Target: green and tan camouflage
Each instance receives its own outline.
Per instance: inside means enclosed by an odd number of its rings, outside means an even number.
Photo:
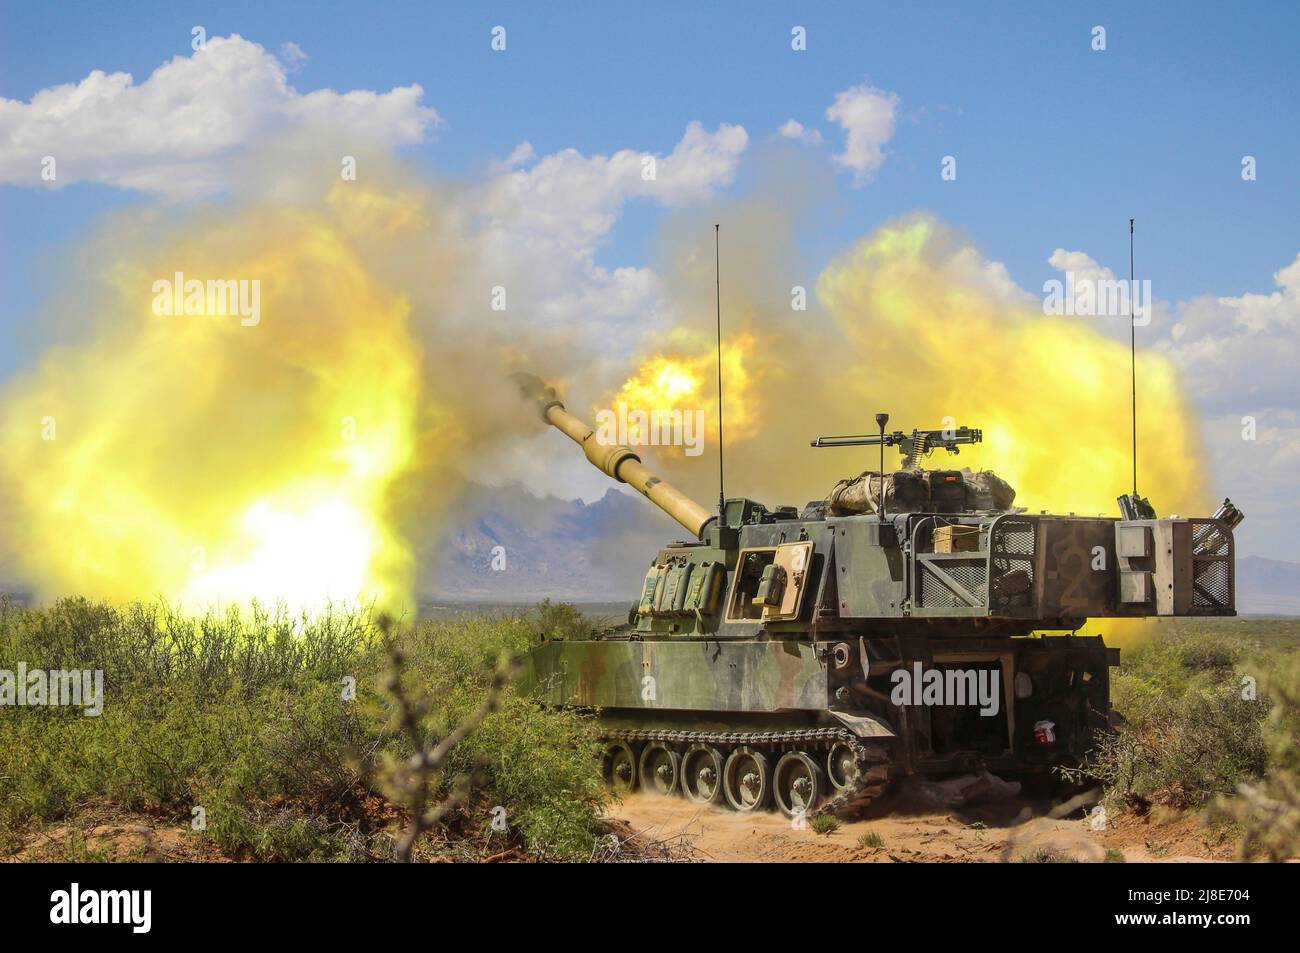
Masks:
[[[587,638],[544,641],[527,658],[519,686],[546,704],[596,711],[606,728],[609,781],[752,811],[773,802],[787,813],[857,810],[899,776],[987,770],[1026,776],[1077,761],[1109,726],[1109,672],[1119,655],[1099,638],[1073,635],[1087,619],[1235,614],[1233,530],[1242,517],[1229,501],[1209,518],[1155,518],[1144,501],[1120,500],[1132,519],[966,509],[948,485],[935,490],[930,505],[899,512],[831,515],[826,501],[769,509],[750,499],[728,499],[721,514],[711,513],[659,478],[627,447],[600,445],[596,432],[565,410],[555,393],[532,377],[519,381],[545,420],[573,439],[601,471],[634,487],[697,537],[665,546],[651,560],[625,626]],[[962,471],[927,471],[926,485],[960,483]],[[924,686],[910,695],[899,686]]]

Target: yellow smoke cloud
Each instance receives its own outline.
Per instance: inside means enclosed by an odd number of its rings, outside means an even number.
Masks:
[[[1016,504],[1037,511],[1117,515],[1116,498],[1131,486],[1130,375],[1128,342],[1105,336],[1093,321],[1122,319],[1045,317],[1039,304],[1014,287],[1005,273],[930,216],[915,216],[884,226],[822,270],[815,287],[818,308],[792,313],[789,290],[773,281],[781,255],[753,236],[774,230],[744,225],[730,257],[724,252],[727,339],[747,342],[728,351],[724,403],[727,419],[745,423],[727,430],[729,495],[747,494],[771,503],[801,503],[824,496],[839,478],[877,467],[876,449],[811,449],[808,440],[820,434],[875,432],[874,412],[888,411],[891,430],[962,425],[982,428],[985,440],[953,457],[938,451],[924,465],[995,469],[1017,489]],[[1140,488],[1164,514],[1209,512],[1198,429],[1172,364],[1157,352],[1138,351]],[[694,383],[676,389],[701,406],[713,407],[712,340],[700,331],[691,347],[668,351],[673,369]],[[669,450],[655,459],[699,499],[710,499],[716,474],[716,432],[709,414],[710,452],[690,460]],[[652,398],[666,357],[656,345],[617,393],[617,399]],[[691,322],[701,324],[712,293],[689,251],[680,262],[686,294],[701,298]],[[898,466],[898,453],[888,450],[886,467]]]
[[[678,327],[669,336],[670,342],[664,350],[649,357],[620,388],[612,404],[645,411],[703,410],[707,427],[716,432],[717,354],[714,345],[698,332]],[[752,412],[754,383],[751,373],[755,343],[752,335],[742,331],[724,343],[722,350],[722,373],[727,391],[726,406],[729,416],[723,423],[729,437],[744,440],[754,435],[758,424]],[[634,426],[628,431],[633,438],[638,436]]]
[[[900,429],[939,426],[944,418],[983,429],[985,441],[950,462],[995,468],[1017,489],[1016,504],[1039,510],[1117,515],[1116,497],[1131,487],[1130,364],[1128,343],[1106,337],[1089,321],[1124,320],[1045,317],[1037,305],[1009,305],[997,288],[1001,276],[932,219],[919,217],[886,227],[824,270],[816,289],[856,361],[856,373],[841,375],[844,392],[862,402],[857,406],[889,410]],[[1197,426],[1172,364],[1157,352],[1138,352],[1140,486],[1164,513],[1208,512]]]
[[[191,606],[254,600],[312,609],[329,600],[373,600],[393,606],[411,599],[413,548],[394,512],[394,492],[413,467],[421,434],[422,348],[411,328],[411,302],[378,281],[358,248],[393,250],[424,224],[418,195],[396,197],[349,182],[315,206],[278,207],[267,202],[218,215],[214,211],[151,241],[126,240],[105,265],[94,297],[77,317],[97,330],[81,346],[55,349],[7,389],[0,421],[0,478],[7,490],[23,573],[45,596],[74,593],[119,600],[162,596]],[[255,325],[231,314],[157,315],[154,281],[189,279],[260,281],[260,320]]]
[[[605,341],[574,328],[553,336],[504,316],[489,322],[473,246],[433,189],[379,173],[370,182],[335,183],[319,201],[269,199],[193,212],[171,227],[150,211],[120,216],[90,259],[96,271],[67,315],[78,335],[7,386],[0,409],[0,497],[22,576],[43,597],[80,594],[117,600],[163,597],[190,606],[258,600],[313,610],[332,598],[410,607],[437,512],[455,502],[467,465],[539,426],[501,383],[513,367],[532,368],[609,406],[706,411],[707,443],[703,457],[663,449],[647,457],[702,501],[717,492],[711,256],[683,247],[666,280],[682,319],[612,380],[589,360]],[[823,497],[838,478],[875,465],[874,452],[810,450],[811,436],[867,430],[876,410],[888,410],[897,429],[941,426],[945,417],[984,429],[986,442],[951,462],[998,470],[1019,489],[1017,503],[1035,509],[1109,513],[1128,484],[1128,349],[1077,318],[1052,319],[1000,292],[997,272],[938,222],[921,216],[883,227],[821,272],[807,312],[791,311],[789,228],[766,207],[737,208],[738,239],[723,245],[728,493],[788,504]],[[1163,513],[1206,511],[1196,431],[1170,364],[1153,353],[1139,359],[1143,487]],[[154,283],[180,272],[189,280],[260,280],[260,321],[247,327],[235,314],[156,315]]]

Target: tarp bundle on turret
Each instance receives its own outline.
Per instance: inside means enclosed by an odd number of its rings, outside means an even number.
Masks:
[[[1016,494],[1015,489],[992,470],[985,470],[974,472],[965,467],[962,471],[965,479],[967,509],[981,511],[985,510],[1000,511],[1011,510]]]
[[[947,480],[953,471],[933,471],[916,468],[900,470],[885,474],[883,482],[886,511],[896,513],[932,510],[951,511],[951,495],[946,493],[944,505],[940,505],[935,488],[937,476]],[[1008,483],[991,470],[974,472],[967,468],[958,472],[964,488],[964,496],[958,508],[968,511],[1003,511],[1011,509],[1016,493]],[[865,471],[857,477],[840,481],[826,498],[828,514],[838,516],[879,512],[879,493],[882,482],[878,471]]]

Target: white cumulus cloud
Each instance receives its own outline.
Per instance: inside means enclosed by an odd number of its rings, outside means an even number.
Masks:
[[[897,108],[900,100],[896,94],[864,84],[852,87],[837,94],[833,104],[826,109],[826,118],[836,123],[843,129],[845,136],[844,151],[832,157],[837,164],[853,172],[855,185],[869,181],[885,161],[883,147],[894,135]]]
[[[1296,369],[1300,364],[1300,275],[1300,256],[1273,275],[1278,291],[1220,297],[1202,296],[1171,307],[1168,329],[1160,344],[1185,370],[1194,396],[1206,407],[1215,411],[1249,413],[1262,407],[1284,407],[1300,412],[1300,390],[1296,386]]]
[[[516,147],[481,191],[470,195],[471,213],[481,222],[485,261],[494,284],[509,281],[536,316],[549,322],[642,319],[656,310],[660,283],[652,270],[640,267],[603,268],[595,263],[596,250],[609,234],[627,201],[640,198],[675,207],[706,199],[716,190],[732,183],[749,138],[743,127],[723,124],[711,132],[693,121],[668,155],[624,149],[608,155],[586,155],[573,148],[539,157],[527,141]]]
[[[1063,273],[1072,273],[1076,280],[1101,281],[1112,280],[1116,277],[1111,269],[1100,264],[1083,251],[1069,251],[1063,248],[1057,248],[1049,258],[1048,263]]]
[[[423,91],[419,84],[395,88],[387,92],[318,90],[302,94],[288,84],[286,64],[259,45],[234,35],[213,38],[191,56],[173,58],[138,85],[130,74],[93,71],[78,83],[43,88],[28,102],[0,99],[0,182],[35,185],[93,181],[180,198],[204,195],[228,188],[239,159],[263,139],[319,130],[342,134],[361,147],[389,148],[420,141],[440,120],[435,110],[422,104]],[[57,175],[53,183],[42,182],[42,159],[53,156]],[[285,44],[290,69],[300,65],[305,56],[296,45]]]
[[[816,145],[822,142],[823,138],[819,130],[807,127],[791,117],[778,129],[778,133],[781,137],[811,145]]]

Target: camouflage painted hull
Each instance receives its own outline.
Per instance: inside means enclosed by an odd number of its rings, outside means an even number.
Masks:
[[[897,773],[938,773],[980,766],[1011,770],[1039,770],[1077,760],[1107,725],[1110,667],[1117,663],[1118,651],[1107,648],[1100,637],[1057,636],[1034,638],[952,636],[945,637],[801,639],[723,641],[602,639],[544,642],[527,656],[517,686],[545,704],[595,711],[611,730],[794,731],[819,726],[848,729],[857,738],[883,743],[891,752]],[[997,715],[989,719],[969,704],[932,706],[917,699],[897,700],[893,674],[914,668],[981,667],[995,674]],[[1052,723],[1052,742],[1035,733],[1035,726],[1044,721]]]
[[[602,640],[581,642],[549,642],[534,650],[529,657],[528,690],[548,704],[586,708],[637,709],[648,714],[658,711],[753,713],[810,712],[827,707],[827,674],[811,643],[789,641],[739,642]]]

